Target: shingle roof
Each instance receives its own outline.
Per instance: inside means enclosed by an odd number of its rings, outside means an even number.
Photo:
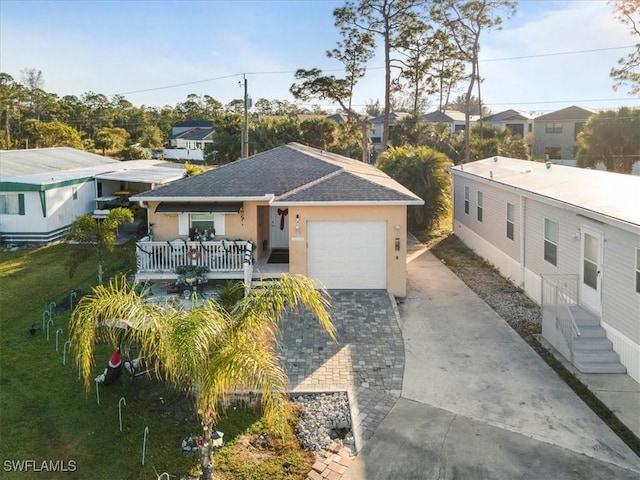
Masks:
[[[186,140],[204,140],[211,136],[213,132],[212,128],[192,128],[188,130],[173,136],[174,139],[180,138]]]
[[[519,112],[512,109],[503,111],[483,117],[483,121],[494,122],[501,122],[509,120],[530,120],[529,118],[523,115]]]
[[[457,166],[451,169],[455,174],[476,176],[500,184],[515,188],[522,192],[529,192],[538,196],[564,203],[586,211],[594,212],[620,221],[640,227],[640,177],[597,170],[557,165],[550,165],[548,169],[544,163],[500,157],[493,157]]]
[[[193,127],[213,128],[213,121],[201,119],[190,119],[192,120],[187,120],[176,122],[172,127],[188,127],[195,128]]]
[[[535,121],[540,120],[585,120],[589,118],[594,112],[593,111],[576,106],[570,106],[547,114],[536,117]]]
[[[367,202],[422,203],[421,199],[377,168],[349,158],[294,143],[290,143],[252,156],[154,190],[136,195],[135,199],[146,200],[181,199],[185,201],[205,198],[210,199],[251,198],[272,196],[276,202]]]
[[[446,122],[461,121],[465,121],[465,113],[455,110],[443,110],[445,111],[436,110],[436,111],[428,113],[424,116],[426,122]],[[470,121],[475,121],[480,117],[477,115],[470,115]]]

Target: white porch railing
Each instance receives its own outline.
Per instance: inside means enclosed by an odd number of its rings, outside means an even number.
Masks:
[[[580,330],[573,315],[572,308],[579,306],[578,275],[542,275],[542,295],[541,299],[543,322],[555,322],[555,327],[561,331],[567,343],[571,357],[569,361],[573,362],[574,349],[573,344],[575,338],[581,335]]]
[[[207,267],[210,273],[227,272],[242,272],[246,275],[247,264],[251,264],[253,244],[249,241],[233,240],[209,241],[205,242],[193,241],[187,241],[180,239],[169,241],[151,241],[146,237],[136,243],[136,259],[137,273],[175,273],[176,266],[185,265],[195,265]]]

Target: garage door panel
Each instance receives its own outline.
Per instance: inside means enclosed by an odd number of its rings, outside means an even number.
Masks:
[[[343,289],[386,289],[386,222],[309,222],[307,226],[308,250],[308,276],[319,281],[328,288]]]

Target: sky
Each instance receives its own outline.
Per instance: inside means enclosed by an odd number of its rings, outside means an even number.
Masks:
[[[246,77],[249,96],[255,101],[259,99],[295,101],[289,92],[297,68],[320,68],[339,77],[341,63],[326,57],[325,52],[335,47],[340,38],[338,30],[333,24],[333,10],[344,4],[344,0],[164,0],[90,0],[0,0],[0,70],[21,81],[24,68],[42,70],[45,90],[60,95],[80,95],[90,91],[107,95],[122,94],[133,104],[159,107],[184,102],[189,94],[209,95],[225,104],[243,95],[242,81]],[[615,92],[609,72],[619,59],[632,51],[639,39],[614,17],[612,7],[604,0],[519,0],[517,15],[504,21],[501,30],[486,32],[481,38],[482,99],[493,112],[511,109],[539,115],[575,104],[593,110],[640,105],[640,98],[630,96],[624,87]],[[356,87],[353,103],[356,110],[363,111],[368,102],[384,99],[384,74],[382,52],[379,48],[376,57],[370,61],[366,76]],[[314,101],[326,109],[332,111],[337,107]]]

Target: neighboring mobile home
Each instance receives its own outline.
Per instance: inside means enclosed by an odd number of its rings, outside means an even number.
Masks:
[[[155,160],[140,160],[123,162],[67,147],[54,148],[0,151],[0,238],[7,243],[44,243],[59,239],[79,215],[109,208],[126,202],[128,194],[148,189],[184,177],[184,169],[169,167],[167,163]]]
[[[141,280],[177,279],[176,267],[186,264],[207,267],[207,278],[242,278],[248,283],[254,277],[276,276],[281,273],[302,274],[317,280],[330,289],[385,289],[397,296],[406,296],[406,236],[407,206],[424,204],[422,200],[378,169],[359,161],[298,144],[292,143],[239,160],[209,171],[133,197],[148,209],[150,236],[138,242],[136,279]]]
[[[592,372],[626,372],[640,382],[640,177],[499,157],[495,157],[452,167],[454,207],[454,233],[480,255],[486,259],[543,307],[543,336],[581,371]]]

